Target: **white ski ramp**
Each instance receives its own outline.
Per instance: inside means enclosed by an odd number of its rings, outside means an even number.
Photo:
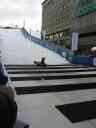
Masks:
[[[34,59],[35,60],[39,60],[43,57],[46,57],[46,63],[49,64],[68,64],[69,62],[65,59],[59,55],[33,42],[28,39],[24,38],[23,34],[22,34],[21,30],[11,29],[0,29],[0,46],[2,53],[2,59],[5,64],[33,64]]]

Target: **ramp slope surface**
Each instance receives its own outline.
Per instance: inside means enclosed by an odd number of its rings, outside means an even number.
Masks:
[[[22,33],[21,30],[4,29],[0,29],[0,46],[2,53],[2,59],[5,64],[33,64],[33,61],[36,60],[40,60],[42,56],[43,57],[46,57],[46,63],[49,64],[62,64],[69,63],[66,60],[57,54],[47,49],[42,47],[43,46],[37,45],[37,44],[33,42],[28,39],[25,38]]]

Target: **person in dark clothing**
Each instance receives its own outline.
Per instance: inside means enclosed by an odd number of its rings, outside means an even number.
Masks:
[[[0,90],[0,127],[5,128],[14,128],[15,122],[17,118],[17,105],[15,101],[10,97],[6,94],[1,92]]]
[[[40,64],[44,66],[46,65],[45,62],[45,58],[44,56],[41,60]]]
[[[90,51],[89,60],[89,64],[92,66],[96,66],[96,47],[92,47]]]
[[[42,58],[40,62],[38,61],[34,61],[34,63],[38,66],[47,66],[45,62],[45,57],[42,57]]]
[[[3,90],[3,93],[1,89],[0,90],[0,126],[3,128],[29,128],[29,125],[26,123],[22,121],[18,120],[17,119],[17,105],[14,99],[7,94],[5,91],[5,94]]]
[[[4,73],[3,67],[1,63],[0,64],[0,85],[6,85],[8,81],[8,78]]]

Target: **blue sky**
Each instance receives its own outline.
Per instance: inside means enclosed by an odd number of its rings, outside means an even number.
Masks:
[[[13,24],[11,25],[16,24],[22,25],[22,24],[25,19],[26,26],[32,29],[33,30],[40,30],[41,26],[42,14],[42,9],[41,4],[43,0],[2,0],[1,4],[0,5],[0,24],[4,24],[5,25],[10,24],[8,25]]]

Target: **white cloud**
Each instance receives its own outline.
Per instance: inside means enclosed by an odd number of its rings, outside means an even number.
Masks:
[[[4,23],[8,21],[8,23],[13,21],[16,22],[14,21],[19,21],[18,23],[22,21],[22,23],[25,18],[26,20],[26,25],[29,25],[30,24],[30,26],[32,29],[35,28],[33,29],[37,28],[35,29],[40,29],[41,25],[41,18],[42,14],[41,5],[42,0],[3,0],[2,3],[1,5],[0,3],[0,18],[1,16],[0,23],[4,22],[2,23]],[[34,27],[32,28],[32,26],[36,26]],[[29,21],[30,23],[28,23]]]

